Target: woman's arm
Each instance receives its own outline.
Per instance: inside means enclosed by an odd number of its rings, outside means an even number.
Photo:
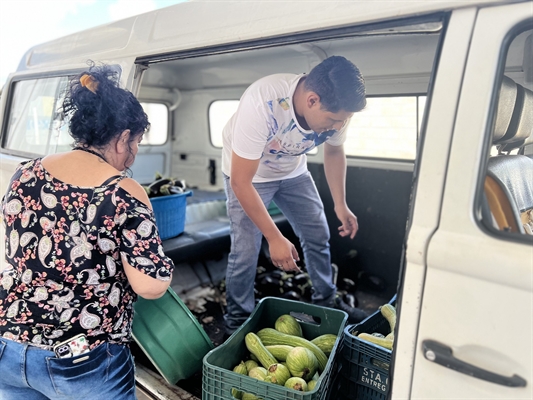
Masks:
[[[138,270],[129,264],[125,256],[121,255],[122,261],[126,275],[131,286],[135,293],[146,299],[156,299],[162,296],[169,286],[172,279],[172,275],[165,281],[154,278]],[[119,185],[131,195],[151,209],[152,209],[151,203],[145,191],[139,183],[132,179],[128,178],[121,181]]]
[[[156,299],[161,297],[166,291],[170,284],[172,276],[171,278],[165,281],[153,278],[136,269],[129,264],[124,256],[122,256],[122,261],[126,275],[131,286],[135,293],[146,299]]]

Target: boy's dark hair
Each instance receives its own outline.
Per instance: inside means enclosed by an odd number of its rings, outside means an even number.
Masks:
[[[314,67],[306,77],[304,83],[305,89],[317,93],[320,97],[320,101],[323,107],[328,111],[335,113],[343,110],[349,112],[357,112],[363,109],[366,105],[366,96],[364,79],[360,71],[352,62],[341,56],[331,56]]]
[[[104,147],[125,130],[130,129],[130,142],[147,130],[150,125],[147,116],[139,102],[132,93],[119,87],[119,74],[107,65],[97,66],[90,62],[90,69],[71,80],[63,105],[63,112],[70,117],[69,124],[70,135],[75,139],[75,145]]]

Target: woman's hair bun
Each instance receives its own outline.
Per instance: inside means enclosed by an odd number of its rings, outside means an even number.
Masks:
[[[121,134],[125,130],[130,129],[132,138],[145,132],[149,125],[147,116],[138,101],[132,93],[119,87],[119,74],[117,70],[107,65],[96,65],[92,60],[89,64],[90,68],[71,80],[63,104],[63,113],[70,118],[69,123],[70,133],[77,143],[88,146],[103,147],[110,143],[114,137]]]

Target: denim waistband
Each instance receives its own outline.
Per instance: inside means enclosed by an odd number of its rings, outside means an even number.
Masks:
[[[52,351],[53,351],[53,347],[51,346],[44,345],[40,344],[36,344],[31,342],[24,342],[26,343],[17,342],[23,344],[27,344],[30,346],[39,348],[43,350]]]
[[[53,346],[38,344],[30,342],[23,342],[9,338],[1,336],[0,335],[0,340],[4,340],[9,341],[22,345],[27,345],[33,347],[39,348],[40,349],[49,351],[53,351]]]

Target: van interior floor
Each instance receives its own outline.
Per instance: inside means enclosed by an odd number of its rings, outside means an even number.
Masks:
[[[206,286],[195,291],[197,296],[205,295],[203,298],[195,297],[188,294],[180,294],[181,297],[195,316],[213,343],[215,347],[221,345],[225,339],[224,321],[223,317],[225,309],[225,298],[223,293],[220,293],[219,287]],[[389,302],[392,296],[389,296],[385,293],[358,290],[354,292],[359,307],[369,314],[374,313],[383,304]],[[202,371],[200,370],[189,378],[181,380],[175,384],[198,398],[202,398]],[[158,372],[156,368],[138,346],[134,341],[131,345],[132,354],[135,358],[136,362],[153,371]]]
[[[199,314],[193,311],[193,313],[197,318],[215,346],[221,345],[224,341],[224,329],[223,308],[219,303],[208,301],[205,306],[207,311]],[[375,312],[379,307],[390,300],[390,298],[384,298],[379,294],[364,292],[355,292],[359,303],[358,307],[367,312],[369,315]]]

